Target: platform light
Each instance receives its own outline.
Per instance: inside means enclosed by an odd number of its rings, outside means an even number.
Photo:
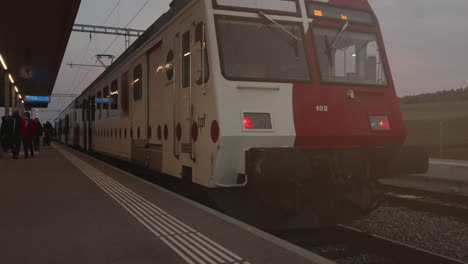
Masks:
[[[9,74],[9,78],[12,84],[14,84],[15,83],[13,78],[11,74]]]
[[[0,61],[4,69],[4,70],[8,70],[8,68],[1,54],[0,55]]]
[[[354,52],[352,55],[352,57],[356,57],[357,56]]]
[[[18,94],[19,92],[17,85],[16,87],[15,85],[15,90]]]
[[[24,104],[24,100],[21,100],[22,104]]]
[[[18,94],[19,99],[23,99],[22,98],[21,94]]]
[[[137,79],[133,81],[133,85],[134,84],[140,81],[140,79],[138,77]]]
[[[317,16],[323,16],[323,12],[320,10],[314,10],[314,15]]]

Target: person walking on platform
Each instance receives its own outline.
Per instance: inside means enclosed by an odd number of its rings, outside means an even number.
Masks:
[[[38,118],[35,118],[36,131],[34,137],[34,150],[39,151],[41,139],[43,131],[43,127]]]
[[[21,121],[20,126],[20,130],[23,142],[25,158],[28,159],[29,157],[29,149],[31,152],[31,158],[34,158],[34,154],[33,141],[36,131],[36,126],[35,121],[30,119],[30,113],[25,111],[24,116],[24,117]]]
[[[2,158],[4,152],[7,152],[9,148],[9,135],[8,124],[8,120],[6,116],[3,116],[0,128],[0,158]]]
[[[44,145],[50,146],[51,144],[52,133],[53,129],[51,123],[48,121],[47,121],[43,128],[44,132]]]
[[[11,148],[12,155],[13,159],[18,159],[19,152],[21,143],[21,139],[20,126],[21,118],[17,109],[10,118],[8,124],[8,131],[9,145]]]

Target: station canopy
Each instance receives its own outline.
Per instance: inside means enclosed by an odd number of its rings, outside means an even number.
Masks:
[[[13,77],[15,84],[19,89],[21,96],[50,96],[54,87],[72,29],[80,4],[81,0],[27,0],[25,1],[1,1],[0,6],[0,53],[7,65],[8,71]],[[39,101],[26,103],[31,107],[47,107],[48,103]],[[0,73],[4,68],[0,67]],[[0,87],[4,86],[3,82]]]

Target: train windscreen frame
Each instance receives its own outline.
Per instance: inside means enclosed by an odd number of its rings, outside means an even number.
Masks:
[[[215,16],[216,28],[222,73],[227,80],[246,81],[279,82],[283,83],[296,82],[309,82],[312,80],[305,40],[303,28],[302,24],[295,22],[277,21],[284,29],[278,28],[280,26],[263,19],[234,17],[232,16]],[[300,40],[295,40],[282,31],[287,30],[293,34],[298,36]]]
[[[388,85],[381,48],[378,40],[377,33],[371,32],[346,30],[340,37],[340,28],[321,26],[314,25],[313,32],[314,42],[320,71],[320,75],[323,82],[363,85],[384,87]]]
[[[368,25],[375,25],[375,20],[373,14],[365,10],[362,10],[332,6],[328,4],[320,3],[312,1],[306,1],[308,17],[321,18],[335,20],[346,20],[354,23]]]

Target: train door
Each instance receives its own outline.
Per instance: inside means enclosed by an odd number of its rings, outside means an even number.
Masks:
[[[193,120],[192,111],[192,58],[193,28],[192,17],[190,16],[179,25],[178,43],[176,43],[178,56],[177,57],[179,61],[175,65],[179,65],[178,72],[176,70],[176,81],[175,104],[178,108],[176,112],[175,125],[175,145],[181,158],[191,157],[192,152],[191,125]]]
[[[162,42],[160,42],[148,52],[148,100],[148,119],[149,123],[148,132],[151,133],[148,141],[150,145],[157,145],[161,143],[162,132],[164,112],[163,101],[164,95],[163,91],[164,73],[164,66],[165,62],[163,58]],[[159,131],[157,136],[153,131]]]
[[[87,150],[88,146],[88,117],[89,105],[87,100],[83,100],[82,106],[83,116],[83,149],[86,150]]]
[[[91,96],[93,97],[89,97],[89,113],[88,118],[89,122],[88,131],[88,150],[91,151],[93,150],[93,132],[94,128],[95,112],[96,107],[95,100],[96,102],[95,96]]]
[[[131,96],[132,100],[131,123],[130,136],[132,140],[132,148],[142,148],[146,147],[147,143],[147,107],[148,99],[147,101],[146,77],[146,67],[144,59],[140,59],[133,64],[132,73],[132,90],[133,92]]]

